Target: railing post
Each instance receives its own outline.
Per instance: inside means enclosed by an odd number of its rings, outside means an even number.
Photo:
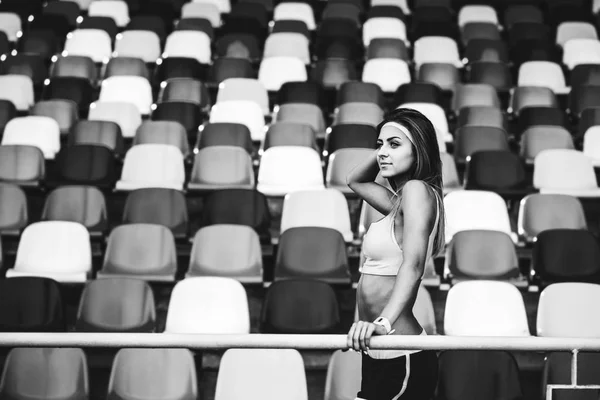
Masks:
[[[571,383],[573,386],[577,386],[577,372],[578,354],[579,350],[578,349],[574,349],[572,350],[571,371]]]

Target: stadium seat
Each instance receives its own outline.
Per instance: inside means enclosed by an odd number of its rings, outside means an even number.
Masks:
[[[496,92],[492,86],[485,84],[468,83],[466,84],[461,84],[457,85],[454,94],[452,98],[451,107],[455,114],[458,114],[463,107],[484,106],[488,106],[500,108],[500,101]]]
[[[252,141],[263,141],[265,133],[265,122],[262,107],[253,101],[245,100],[231,100],[217,103],[213,105],[211,109],[209,122],[214,123],[224,122],[233,123],[240,123],[246,125],[251,133]]]
[[[106,278],[91,281],[86,284],[82,293],[77,312],[75,327],[77,332],[155,332],[156,314],[154,296],[149,284],[142,280],[123,278]]]
[[[61,136],[64,136],[69,134],[72,128],[78,122],[78,113],[77,104],[68,100],[46,100],[37,102],[32,108],[30,112],[30,116],[40,116],[49,117],[55,120],[58,124]]]
[[[41,88],[44,80],[48,78],[48,69],[46,63],[42,56],[35,54],[15,54],[7,57],[0,65],[0,70],[3,75],[19,75],[28,76],[32,81],[35,89]]]
[[[300,103],[316,105],[325,110],[327,103],[325,100],[327,96],[324,89],[321,84],[313,81],[294,81],[290,82],[287,82],[283,84],[277,94],[276,104],[281,105],[291,103]]]
[[[547,87],[535,86],[520,86],[514,88],[511,97],[508,112],[518,117],[522,109],[533,106],[558,108],[558,101],[552,89]]]
[[[19,236],[22,230],[27,226],[29,218],[28,203],[25,193],[18,185],[10,183],[0,183],[0,234],[4,236]]]
[[[486,191],[466,190],[458,190],[447,194],[444,199],[445,212],[446,216],[446,231],[445,235],[447,244],[449,244],[455,234],[462,231],[478,229],[504,232],[512,237],[513,241],[516,239],[512,233],[507,207],[501,196],[493,192]]]
[[[96,29],[77,29],[67,35],[63,53],[63,57],[72,56],[83,56],[91,58],[95,64],[106,64],[111,57],[112,51],[112,40],[108,33],[102,30]]]
[[[171,294],[166,320],[165,333],[221,334],[250,334],[250,317],[246,292],[242,284],[233,278],[211,276],[213,277],[198,277],[186,278],[175,285]]]
[[[307,225],[287,228],[280,236],[275,264],[274,279],[278,281],[293,278],[309,278],[332,284],[348,285],[350,281],[350,273],[348,267],[348,260],[343,236],[335,229],[324,227]]]
[[[119,28],[125,28],[130,22],[128,5],[126,1],[120,0],[104,0],[102,1],[92,1],[89,5],[88,12],[88,16],[100,16],[113,18]]]
[[[202,80],[206,79],[206,66],[203,66],[197,59],[189,57],[173,57],[163,58],[156,64],[158,64],[155,75],[155,82],[163,82],[175,78],[186,78],[198,80]]]
[[[150,144],[159,144],[170,145],[178,147],[184,157],[188,157],[190,154],[190,150],[186,130],[180,123],[173,121],[145,121],[138,127],[133,141],[133,145]]]
[[[213,64],[213,66],[217,64],[219,60],[239,60],[244,65],[251,68],[250,61],[259,61],[261,57],[261,50],[258,38],[252,34],[238,33],[230,33],[219,37],[215,42],[216,53],[216,57],[218,57]]]
[[[227,224],[244,225],[249,226],[256,230],[260,235],[268,235],[268,229],[270,225],[270,217],[266,201],[264,195],[252,189],[222,189],[212,192],[206,199],[203,209],[201,220],[201,225],[206,226],[220,224]]]
[[[116,36],[115,47],[113,55],[115,57],[128,57],[140,59],[146,63],[155,63],[161,56],[161,42],[159,36],[154,32],[142,30],[127,30]]]
[[[417,72],[417,77],[419,81],[431,83],[435,84],[445,91],[454,92],[455,88],[460,82],[459,69],[455,66],[451,64],[441,63],[423,63]]]
[[[17,116],[17,110],[14,104],[9,100],[0,100],[0,135],[3,133],[6,125],[9,121]]]
[[[7,278],[18,276],[34,276],[47,277],[62,282],[85,282],[91,273],[92,265],[91,247],[88,231],[84,226],[76,222],[56,221],[44,221],[31,224],[22,232],[14,267],[6,271]]]
[[[468,81],[472,83],[484,84],[488,84],[495,88],[499,92],[508,94],[509,90],[512,89],[513,85],[511,72],[508,64],[503,62],[497,62],[477,61],[479,62],[474,62],[469,65]]]
[[[382,37],[384,38],[377,38],[371,39],[366,51],[366,56],[367,60],[379,58],[387,58],[398,59],[406,61],[410,61],[407,45],[403,40],[399,39]]]
[[[334,114],[333,126],[343,124],[363,124],[375,127],[383,120],[384,112],[380,106],[376,104],[368,102],[351,102],[342,104],[337,108]]]
[[[517,120],[517,126],[516,128],[517,134],[521,134],[531,127],[540,126],[553,126],[562,127],[568,130],[569,126],[569,120],[566,112],[561,108],[556,107],[534,106],[530,106],[521,110],[520,114]]]
[[[227,349],[222,357],[217,377],[215,393],[215,400],[235,400],[247,397],[259,397],[264,400],[276,400],[284,397],[290,400],[308,400],[307,383],[304,363],[302,357],[298,351],[293,349]],[[269,390],[265,391],[266,386]]]
[[[122,223],[127,224],[133,224],[140,223],[161,225],[171,230],[175,238],[186,238],[188,231],[188,215],[185,197],[183,193],[177,190],[165,188],[143,188],[128,192],[126,200],[122,212],[123,216]]]
[[[63,147],[56,157],[57,180],[62,184],[89,185],[105,188],[112,188],[117,178],[116,175],[115,154],[108,148],[102,145],[98,145],[78,144],[80,145]]]
[[[279,90],[285,82],[305,81],[308,80],[307,72],[304,63],[300,59],[293,57],[270,57],[262,60],[260,64],[258,75],[258,79],[268,91],[275,92]]]
[[[276,5],[273,11],[273,20],[276,22],[282,20],[298,20],[305,23],[310,31],[314,31],[316,28],[314,13],[312,8],[309,3],[295,2],[284,2]]]
[[[502,41],[500,30],[497,24],[486,22],[470,22],[461,27],[461,40],[463,45],[468,46],[470,42],[479,40],[492,41]],[[469,58],[469,62],[476,61],[485,61],[480,59],[476,60]],[[499,58],[493,61],[501,61]]]
[[[370,43],[375,39],[385,38],[388,39],[397,39],[403,41],[407,46],[411,46],[407,36],[406,24],[401,20],[391,17],[378,17],[367,19],[364,24],[362,38],[365,48],[369,47]]]
[[[362,360],[362,356],[357,352],[346,351],[340,350],[336,350],[331,356],[328,363],[325,381],[325,389],[324,400],[342,400],[355,398],[360,389]]]
[[[325,180],[327,188],[335,189],[341,192],[345,195],[353,194],[354,193],[348,186],[346,182],[346,178],[349,172],[366,159],[373,153],[373,149],[363,148],[342,148],[329,155],[329,157]]]
[[[485,126],[494,127],[507,130],[508,124],[506,116],[503,111],[495,107],[485,106],[476,106],[472,107],[463,107],[459,113],[456,123],[457,127],[470,126]]]
[[[578,38],[576,39],[571,39],[564,44],[563,49],[563,57],[562,62],[570,71],[578,65],[587,64],[600,64],[600,42],[598,39]]]
[[[189,268],[186,274],[187,278],[198,276],[218,276],[234,278],[244,284],[261,283],[263,279],[263,263],[259,236],[251,227],[247,226],[227,224],[219,224],[204,227],[197,231],[193,240]]]
[[[194,165],[188,187],[189,190],[200,190],[204,191],[231,188],[239,188],[250,189],[254,188],[255,183],[251,157],[244,148],[236,146],[209,146],[197,151],[194,160]]]
[[[34,103],[34,91],[33,82],[30,77],[23,75],[0,75],[0,100],[6,100],[11,101],[19,112],[26,112]]]
[[[250,131],[247,126],[239,123],[207,123],[199,128],[196,146],[197,149],[201,149],[212,146],[235,146],[243,148],[251,155],[254,151],[254,150]]]
[[[134,103],[119,101],[101,101],[90,104],[88,120],[93,121],[109,121],[117,123],[119,125],[123,138],[133,138],[137,129],[142,124],[142,116],[139,108]]]
[[[449,132],[448,122],[446,118],[446,114],[443,108],[437,104],[429,103],[406,103],[399,106],[398,108],[409,108],[418,111],[428,118],[435,128],[440,153],[446,152],[446,143],[455,140]]]
[[[158,96],[158,103],[169,102],[182,102],[193,103],[203,110],[208,108],[210,104],[210,97],[206,85],[202,82],[198,80],[190,78],[171,78],[161,83],[161,89]]]
[[[155,109],[152,114],[152,120],[157,121],[170,121],[177,122],[182,125],[187,133],[188,137],[195,136],[201,124],[202,124],[203,116],[201,109],[196,103],[184,101],[170,101],[157,104]]]
[[[303,35],[299,33],[283,32],[279,33],[271,33],[267,38],[264,44],[263,59],[274,57],[292,57],[301,60],[305,65],[309,65],[311,62],[311,57],[309,49],[309,40]]]
[[[98,74],[93,59],[87,56],[69,55],[70,56],[58,57],[52,65],[50,69],[50,78],[68,77],[85,79],[91,82],[95,82],[98,78]]]
[[[194,18],[203,18],[210,21],[212,28],[219,28],[222,22],[221,19],[221,14],[217,5],[213,3],[207,2],[190,2],[183,5],[181,9],[181,16],[183,19]]]
[[[595,28],[592,24],[584,22],[572,21],[562,23],[557,27],[556,38],[556,43],[561,46],[564,47],[567,42],[572,39],[592,39],[597,40],[598,36]]]
[[[442,164],[442,173],[444,194],[446,195],[452,191],[459,190],[463,190],[463,185],[459,177],[457,169],[456,164],[453,157],[450,153],[440,153]]]
[[[570,89],[566,86],[566,81],[560,65],[549,61],[527,61],[519,67],[517,86],[533,86],[546,87],[552,89],[556,95],[568,93]]]
[[[442,351],[439,357],[439,374],[438,393],[441,398],[449,400],[456,400],[464,398],[484,398],[492,400],[497,400],[505,398],[523,398],[523,389],[521,383],[521,372],[514,356],[507,351],[455,350]]]
[[[506,43],[501,40],[476,38],[475,39],[471,39],[465,44],[464,56],[463,60],[469,64],[479,62],[502,63],[507,63],[510,61],[509,50]],[[497,27],[494,27],[494,31],[496,31]]]
[[[108,220],[105,197],[101,191],[95,187],[89,186],[62,186],[53,190],[46,198],[42,212],[41,221],[69,221],[79,223],[88,229],[90,235],[101,235],[108,229]]]
[[[377,58],[373,59],[367,60],[363,68],[362,81],[368,83],[374,83],[378,85],[384,93],[393,93],[402,85],[411,81],[411,79],[408,64],[404,60],[385,58]]]
[[[166,399],[189,400],[196,399],[198,395],[197,373],[193,355],[189,349],[161,349],[128,348],[119,350],[114,359],[108,384],[107,397],[112,399],[127,400],[147,400],[157,397]]]
[[[318,153],[312,149],[300,146],[278,146],[270,148],[263,153],[258,173],[257,186],[257,190],[267,196],[285,196],[287,193],[299,190],[307,190],[320,189],[324,188],[324,180],[320,157]]]
[[[586,108],[594,108],[600,106],[600,102],[598,98],[600,91],[596,86],[578,86],[571,89],[568,98],[568,110],[573,118],[578,118]]]
[[[570,77],[569,81],[571,87],[586,86],[597,86],[600,82],[600,64],[580,64],[573,68],[570,73]]]
[[[82,349],[76,348],[14,348],[9,353],[4,364],[4,369],[0,383],[0,397],[8,399],[52,399],[77,400],[87,398],[89,394],[88,368],[86,357]]]
[[[525,163],[529,165],[533,165],[536,156],[542,151],[550,149],[570,149],[574,151],[575,147],[572,136],[568,130],[559,126],[533,126],[524,131],[522,135],[521,142],[520,156],[524,159]]]
[[[330,285],[320,280],[295,278],[277,281],[269,286],[264,301],[260,319],[261,323],[261,332],[266,333],[314,334],[334,332],[340,323],[339,306],[334,291]],[[297,304],[302,304],[303,308],[298,308]]]
[[[37,146],[17,145],[2,145],[0,148],[0,181],[13,183],[22,186],[38,186],[45,177],[45,166],[43,153]]]
[[[414,54],[413,58],[417,71],[424,63],[447,63],[460,68],[464,65],[460,59],[458,47],[455,41],[449,37],[439,36],[428,36],[420,38],[414,42]]]
[[[341,106],[347,103],[372,103],[376,105],[382,110],[385,106],[385,102],[383,93],[381,89],[377,84],[354,81],[343,83],[339,88],[337,94],[337,105]]]
[[[313,104],[295,103],[285,103],[287,104],[280,105],[276,111],[275,118],[276,123],[284,122],[297,123],[301,123],[310,125],[317,137],[324,137],[326,128],[322,109]]]
[[[121,80],[125,77],[142,78],[149,82],[152,79],[150,71],[146,63],[141,58],[127,57],[113,57],[107,64],[104,73],[104,79],[101,85],[109,78],[116,77],[120,77]],[[114,81],[119,81],[114,79],[111,85],[110,81],[108,82],[104,90],[109,90],[109,96],[111,91],[116,90]],[[133,83],[135,85],[144,86],[144,83]],[[126,84],[132,85],[131,82],[121,81]],[[142,87],[138,89],[143,93],[145,91]],[[139,79],[133,79],[134,82]]]
[[[464,187],[468,190],[484,190],[496,192],[504,198],[508,200],[521,198],[533,191],[530,184],[527,179],[526,174],[525,165],[522,160],[518,155],[507,150],[486,150],[473,152],[468,158],[464,180]]]
[[[37,147],[42,151],[44,158],[50,160],[54,159],[60,148],[60,129],[58,124],[53,118],[42,116],[28,116],[26,117],[18,117],[11,120],[6,125],[2,138],[2,145],[24,145]]]
[[[230,78],[223,81],[219,84],[219,89],[217,95],[216,103],[219,103],[229,101],[237,101],[241,100],[248,101],[253,101],[261,107],[264,116],[268,116],[270,112],[269,100],[267,91],[264,87],[261,82],[255,79],[245,78]]]
[[[90,105],[94,99],[94,89],[90,80],[86,78],[72,77],[53,77],[45,86],[43,92],[43,98],[46,100],[69,100],[75,102],[78,107],[80,115],[86,115]]]
[[[0,295],[1,299],[0,312],[0,332],[64,332],[66,328],[62,298],[59,284],[52,279],[40,277],[15,277],[0,281]]]
[[[116,122],[108,121],[101,121],[79,120],[73,127],[69,136],[69,145],[92,145],[103,146],[120,156],[124,155],[124,145],[120,127]]]
[[[454,157],[457,164],[468,163],[469,158],[477,152],[484,151],[510,151],[507,132],[500,128],[485,126],[464,126],[457,129],[455,133],[455,142]]]
[[[271,147],[282,146],[302,146],[309,147],[319,152],[319,149],[316,140],[316,134],[311,126],[305,123],[287,122],[277,122],[270,125],[263,141],[261,149],[263,151]]]
[[[544,230],[537,235],[532,254],[532,267],[535,272],[538,284],[542,286],[556,282],[579,282],[600,283],[600,248],[593,233],[587,230],[562,229]]]
[[[204,32],[190,31],[175,31],[167,37],[163,51],[162,58],[186,58],[193,59],[202,64],[211,64],[211,51],[210,38]]]
[[[466,5],[460,8],[457,18],[459,27],[464,28],[465,24],[476,22],[483,22],[496,25],[499,23],[498,18],[496,11],[492,6],[486,5]]]
[[[414,82],[401,85],[394,94],[393,104],[396,106],[407,103],[433,103],[438,105],[442,105],[444,96],[442,90],[435,84],[423,82]]]
[[[444,334],[454,336],[530,336],[526,312],[523,297],[515,286],[507,282],[482,280],[459,282],[449,290],[446,302],[444,316]]]
[[[82,22],[78,26],[78,30],[90,30],[94,29],[106,33],[110,37],[113,42],[117,36],[120,30],[116,22],[113,18],[105,16],[89,16],[84,18]],[[61,37],[64,35],[60,35]]]
[[[7,37],[10,42],[16,42],[22,35],[22,23],[19,15],[11,12],[0,12],[0,21],[1,31],[5,33]]]
[[[582,197],[595,198],[600,196],[600,189],[597,184],[592,161],[586,157],[583,153],[575,150],[565,149],[551,149],[539,152],[534,161],[534,165],[533,186],[542,193],[566,194],[578,197]]]
[[[167,188],[179,190],[183,190],[185,176],[183,156],[177,147],[169,145],[155,144],[136,145],[126,152],[121,178],[116,185],[116,189],[127,191],[143,188],[152,187]]]
[[[99,102],[127,102],[136,106],[141,115],[149,115],[151,111],[151,106],[153,102],[152,93],[152,89],[148,80],[139,76],[111,76],[102,81],[99,97]]]

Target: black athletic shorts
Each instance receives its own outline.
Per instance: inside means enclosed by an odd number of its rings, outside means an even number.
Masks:
[[[362,376],[361,389],[356,398],[368,400],[430,400],[433,396],[436,388],[438,376],[438,361],[436,351],[428,350],[388,359],[375,359],[363,353],[362,358]]]

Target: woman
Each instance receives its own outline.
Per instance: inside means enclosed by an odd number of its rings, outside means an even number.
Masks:
[[[359,320],[352,325],[347,337],[347,344],[350,349],[362,352],[362,381],[358,399],[375,400],[409,399],[428,400],[434,393],[437,380],[437,357],[435,351],[405,350],[369,350],[369,340],[374,335],[426,335],[413,313],[413,308],[427,259],[441,251],[445,243],[442,180],[442,167],[435,129],[429,120],[419,112],[411,109],[396,109],[388,115],[378,127],[378,149],[364,162],[348,174],[347,181],[350,188],[386,217],[371,224],[363,239],[363,253],[365,257],[357,290],[357,305]],[[389,183],[392,191],[374,181],[379,172]]]

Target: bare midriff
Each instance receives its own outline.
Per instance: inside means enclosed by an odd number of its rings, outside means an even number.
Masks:
[[[372,321],[379,317],[390,299],[396,280],[396,276],[390,276],[362,274],[357,287],[357,304],[360,321]],[[413,298],[406,310],[400,314],[396,321],[392,322],[392,328],[396,331],[392,334],[401,335],[420,335],[423,329],[417,320],[412,311],[415,299]]]

